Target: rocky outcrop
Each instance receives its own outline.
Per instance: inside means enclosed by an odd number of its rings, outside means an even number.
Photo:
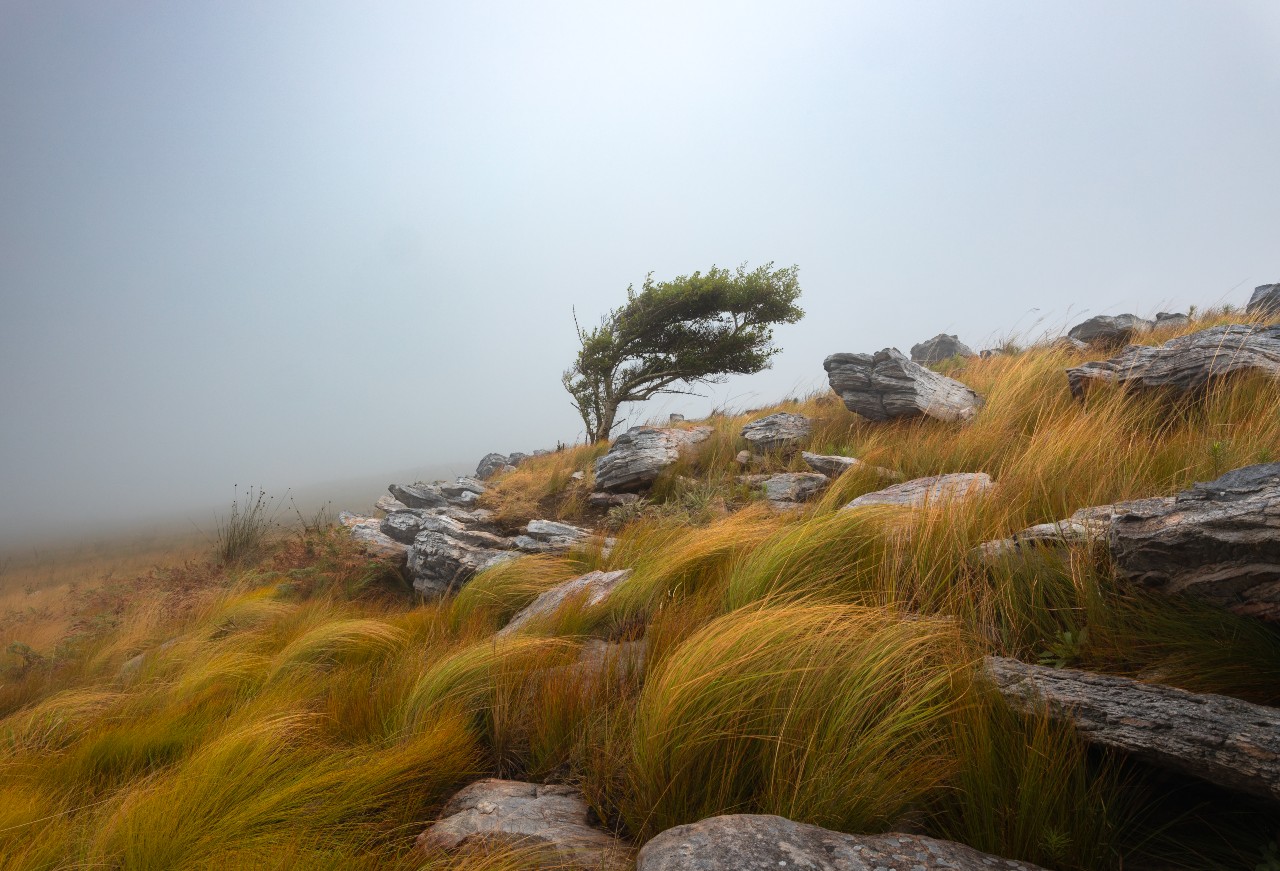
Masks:
[[[1207,483],[1200,483],[1174,497],[1139,500],[1111,505],[1109,545],[1117,574],[1147,589],[1170,594],[1186,593],[1209,599],[1237,613],[1280,622],[1280,462],[1239,468]]]
[[[842,510],[875,505],[887,505],[917,508],[938,506],[980,496],[994,488],[993,480],[986,473],[953,473],[911,480],[860,496],[848,503]]]
[[[1280,283],[1256,286],[1246,308],[1246,314],[1266,317],[1275,317],[1280,316]]]
[[[1188,315],[1183,313],[1174,313],[1160,312],[1156,314],[1155,327],[1160,328],[1178,328],[1186,326],[1190,324],[1190,319]]]
[[[440,492],[447,498],[457,499],[468,492],[477,496],[484,494],[488,489],[485,484],[475,478],[463,476],[458,478],[453,483],[443,483],[439,485]]]
[[[788,871],[994,871],[1044,871],[1037,866],[996,857],[953,842],[906,834],[849,835],[771,815],[734,814],[714,817],[663,831],[643,846],[637,858],[636,871]]]
[[[883,478],[894,478],[899,477],[898,473],[892,470],[868,465],[853,457],[834,455],[821,455],[808,452],[802,452],[802,457],[806,464],[814,471],[833,479],[851,469],[869,470]]]
[[[1115,346],[1124,345],[1136,336],[1149,331],[1154,327],[1153,322],[1131,314],[1122,314],[1114,316],[1100,315],[1089,319],[1069,330],[1068,337],[1092,346]]]
[[[514,632],[531,621],[552,614],[570,599],[580,599],[584,607],[595,606],[606,600],[615,588],[631,576],[630,568],[608,572],[595,571],[564,582],[542,593],[529,605],[519,612],[497,633],[500,637]]]
[[[708,438],[713,430],[706,426],[689,429],[638,426],[632,428],[617,438],[607,454],[595,462],[595,484],[598,490],[606,492],[626,492],[644,489],[651,485],[661,472],[679,459],[681,451]]]
[[[629,851],[624,843],[591,825],[588,805],[579,791],[571,787],[494,779],[485,779],[471,784],[453,796],[442,809],[441,818],[418,837],[417,844],[421,849],[453,852],[478,847],[546,848],[561,863],[592,871],[621,871],[629,865]]]
[[[965,421],[974,417],[983,403],[977,393],[958,381],[943,376],[910,361],[896,349],[889,348],[873,354],[832,354],[824,362],[831,388],[840,396],[849,410],[874,421],[923,415],[946,421]]]
[[[910,357],[912,361],[925,365],[944,361],[956,357],[971,357],[976,356],[974,351],[958,339],[957,335],[939,334],[937,336],[915,345],[910,349]]]
[[[464,584],[479,571],[518,556],[518,552],[502,549],[508,543],[494,535],[488,546],[482,544],[490,534],[466,530],[451,529],[447,531],[438,528],[425,530],[417,535],[409,551],[407,565],[415,590],[428,599],[438,598]],[[448,518],[435,518],[442,521]]]
[[[1280,800],[1280,710],[1217,695],[1193,693],[1161,685],[1144,684],[1125,678],[1031,665],[1007,658],[988,657],[985,664],[986,673],[1013,708],[1030,714],[1047,710],[1052,717],[1070,723],[1087,742],[1137,755],[1153,763],[1250,795]]]
[[[352,538],[363,546],[366,552],[372,556],[400,561],[406,558],[408,551],[407,545],[388,536],[381,529],[381,521],[376,518],[362,516],[343,511],[339,515],[339,524],[348,529]]]
[[[1066,370],[1071,392],[1079,399],[1094,382],[1118,384],[1137,389],[1167,388],[1181,393],[1199,389],[1218,379],[1241,373],[1258,372],[1280,377],[1280,326],[1259,327],[1244,325],[1227,325],[1204,330],[1170,340],[1159,346],[1131,346],[1110,360],[1089,362]]]
[[[765,417],[747,424],[741,431],[742,437],[749,443],[751,454],[760,455],[776,451],[785,452],[793,452],[800,444],[808,439],[811,431],[811,421],[805,415],[783,412]]]

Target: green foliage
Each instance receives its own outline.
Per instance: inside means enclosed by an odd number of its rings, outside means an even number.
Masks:
[[[626,304],[605,314],[599,327],[589,330],[577,327],[581,347],[573,365],[564,373],[563,382],[583,420],[589,442],[610,438],[621,403],[644,401],[658,394],[688,392],[676,386],[720,382],[729,374],[752,374],[767,368],[777,349],[771,346],[773,325],[798,321],[804,314],[796,304],[800,291],[797,266],[775,269],[772,262],[748,272],[744,263],[733,271],[716,267],[659,283],[649,274],[638,292],[629,285]]]

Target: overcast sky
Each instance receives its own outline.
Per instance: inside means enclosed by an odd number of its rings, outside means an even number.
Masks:
[[[707,2],[637,3],[5,2],[0,18],[0,537],[170,511],[194,517],[230,501],[233,484],[281,489],[436,465],[467,471],[484,452],[526,450],[580,437],[581,425],[558,379],[576,350],[571,308],[592,324],[650,270],[658,279],[739,262],[799,264],[806,319],[775,334],[784,350],[769,373],[734,380],[709,396],[632,409],[631,419],[679,409],[694,416],[723,401],[742,407],[821,385],[826,354],[908,346],[945,330],[978,347],[1033,324],[1066,326],[1089,315],[1247,301],[1252,286],[1280,279],[1280,2],[1252,2]]]

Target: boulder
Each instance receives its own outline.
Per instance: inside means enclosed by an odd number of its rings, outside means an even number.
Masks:
[[[741,436],[749,442],[751,454],[759,455],[775,451],[789,452],[794,450],[800,442],[807,440],[811,431],[811,422],[806,416],[793,413],[781,412],[759,419],[748,424],[741,431]]]
[[[449,503],[436,485],[419,482],[412,485],[401,485],[393,484],[388,487],[389,492],[400,502],[410,508],[420,509],[445,506]]]
[[[1265,707],[1224,696],[1193,693],[1170,687],[1082,671],[1031,665],[1007,658],[988,657],[985,662],[986,674],[1014,709],[1031,714],[1046,710],[1051,717],[1072,724],[1084,741],[1136,755],[1154,764],[1188,774],[1226,788],[1269,799],[1280,800],[1280,709]]]
[[[1066,370],[1071,392],[1079,399],[1094,382],[1119,384],[1132,389],[1167,388],[1181,393],[1199,389],[1218,379],[1242,373],[1257,372],[1280,378],[1280,326],[1227,325],[1215,327],[1172,339],[1158,346],[1131,346],[1110,360],[1089,362]]]
[[[1190,324],[1190,319],[1188,315],[1183,313],[1174,313],[1160,312],[1156,314],[1155,325],[1158,328],[1180,328]]]
[[[829,478],[825,475],[814,472],[791,472],[769,475],[752,475],[739,477],[738,481],[756,488],[762,488],[766,499],[777,507],[791,507],[809,500],[829,484]]]
[[[492,478],[510,464],[508,456],[497,453],[489,453],[484,456],[476,468],[475,477],[480,480],[486,481]]]
[[[684,415],[679,413],[669,413],[668,420],[669,424],[674,424],[684,422],[686,419]]]
[[[1114,316],[1098,315],[1083,322],[1068,330],[1068,337],[1092,346],[1117,346],[1127,344],[1133,337],[1152,330],[1154,323],[1132,314],[1122,314]]]
[[[707,439],[713,430],[706,426],[687,429],[638,426],[632,428],[617,438],[607,454],[595,462],[595,484],[601,491],[610,492],[636,491],[648,487],[662,471],[677,461],[683,449]]]
[[[1208,599],[1239,614],[1280,622],[1280,463],[1268,463],[1236,469],[1209,483],[1199,483],[1174,497],[1139,500],[1111,505],[1109,547],[1118,575],[1149,590],[1172,594],[1186,593]]]
[[[888,505],[918,508],[965,500],[985,494],[994,487],[994,481],[985,473],[952,473],[912,480],[857,497],[846,505],[843,510],[872,505]]]
[[[418,533],[422,531],[422,516],[416,512],[409,510],[402,510],[391,513],[381,521],[380,530],[386,536],[407,545],[411,545]]]
[[[910,361],[896,349],[889,348],[873,354],[832,354],[824,362],[831,388],[840,396],[849,410],[875,421],[924,415],[945,421],[963,421],[971,419],[984,402],[975,392],[960,382],[941,375]]]
[[[738,453],[735,457],[735,462],[739,465],[744,467],[749,465],[751,461],[751,455],[749,451],[743,450]]]
[[[553,613],[569,599],[580,598],[584,606],[589,607],[603,602],[617,586],[631,576],[630,568],[608,572],[595,571],[564,582],[542,593],[529,605],[516,614],[497,634],[503,636],[512,633],[530,621]]]
[[[348,529],[352,538],[363,545],[366,552],[375,557],[388,558],[398,561],[405,559],[409,549],[406,545],[393,539],[382,532],[380,519],[358,515],[343,511],[339,515],[339,524]]]
[[[559,863],[593,871],[620,871],[629,866],[629,851],[624,843],[591,825],[588,805],[579,791],[569,786],[491,779],[485,779],[467,786],[452,797],[442,809],[440,819],[418,836],[417,843],[420,849],[452,851],[469,848],[544,848],[555,855]]]
[[[958,339],[957,335],[939,334],[934,337],[911,347],[910,356],[912,361],[922,364],[938,363],[956,357],[975,357],[975,352]]]
[[[518,556],[517,552],[491,547],[480,546],[462,539],[481,534],[467,531],[442,531],[428,529],[418,534],[409,552],[407,564],[415,589],[426,598],[438,598],[466,583],[479,571]]]
[[[816,472],[820,473],[834,479],[850,469],[859,469],[872,471],[882,478],[894,478],[899,477],[897,472],[880,467],[869,466],[856,458],[836,455],[821,455],[808,452],[802,452],[802,457],[807,465]]]
[[[841,833],[771,815],[733,814],[718,816],[663,831],[643,846],[637,858],[636,871],[833,871],[1035,871],[1044,871],[1030,864],[996,857],[957,843],[908,834],[856,835]]]
[[[1257,286],[1256,287],[1246,308],[1247,314],[1268,317],[1280,316],[1280,283]]]

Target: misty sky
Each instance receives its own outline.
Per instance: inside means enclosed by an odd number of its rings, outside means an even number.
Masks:
[[[576,350],[571,308],[592,324],[650,270],[660,279],[719,264],[799,263],[806,319],[775,334],[783,350],[771,371],[717,387],[709,398],[658,402],[629,416],[757,404],[825,384],[821,361],[829,352],[903,348],[945,330],[979,348],[1012,331],[1067,325],[1092,314],[1184,309],[1189,304],[1244,303],[1254,285],[1280,280],[1280,2],[732,2],[615,3],[7,2],[0,16],[0,538],[114,518],[200,511],[230,502],[233,483],[278,489],[435,464],[467,471],[485,451],[528,450],[578,438],[582,427],[558,380]]]

